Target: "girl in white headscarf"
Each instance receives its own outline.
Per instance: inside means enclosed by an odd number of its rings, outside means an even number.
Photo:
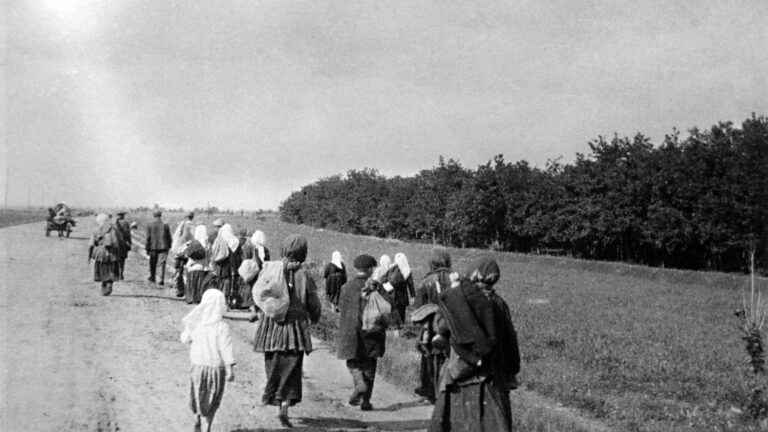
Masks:
[[[185,316],[182,321],[184,328],[180,338],[182,343],[190,344],[190,360],[192,364],[190,382],[190,406],[195,417],[195,430],[200,430],[201,422],[201,417],[206,418],[206,430],[210,432],[214,416],[221,402],[225,386],[225,380],[234,381],[233,367],[235,363],[229,326],[222,319],[227,307],[224,296],[222,292],[213,288],[205,291],[201,303]]]
[[[203,282],[209,270],[209,251],[207,227],[201,224],[195,227],[194,234],[194,240],[188,243],[185,250],[185,254],[188,259],[186,266],[187,272],[187,278],[185,286],[185,299],[188,304],[200,302],[203,291]]]
[[[410,298],[415,297],[415,289],[411,270],[406,255],[398,252],[395,256],[395,262],[388,273],[387,280],[393,288],[393,308],[395,313],[393,317],[393,321],[396,327],[401,327],[405,322],[406,310],[410,303]]]
[[[102,213],[96,216],[96,221],[97,227],[92,234],[89,244],[88,261],[94,260],[94,281],[101,282],[101,289],[102,295],[107,296],[111,294],[112,290],[113,281],[119,280],[119,263],[117,254],[119,245],[116,231],[108,216]]]
[[[331,262],[326,265],[324,269],[323,276],[325,283],[326,296],[330,303],[337,307],[341,288],[347,281],[346,269],[339,251],[334,251],[331,258]]]

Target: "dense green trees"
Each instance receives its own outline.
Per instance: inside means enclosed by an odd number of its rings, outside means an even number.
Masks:
[[[768,118],[752,116],[739,127],[723,122],[705,131],[694,129],[685,140],[676,132],[667,136],[661,144],[655,147],[646,136],[599,138],[589,143],[589,153],[577,155],[573,164],[550,163],[543,169],[531,167],[524,161],[509,163],[500,155],[474,170],[464,168],[456,160],[440,158],[437,166],[411,177],[386,178],[369,169],[349,171],[347,175],[322,179],[295,192],[282,203],[280,211],[284,220],[354,233],[419,240],[459,246],[484,247],[525,252],[548,249],[560,249],[573,256],[685,268],[729,270],[744,270],[748,251],[756,250],[761,268],[768,266]]]

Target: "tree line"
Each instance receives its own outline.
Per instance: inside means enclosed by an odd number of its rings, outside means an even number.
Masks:
[[[371,169],[354,170],[314,182],[291,194],[280,206],[280,215],[286,221],[352,233],[439,243],[447,245],[525,252],[561,252],[580,258],[623,261],[656,266],[733,271],[746,270],[749,252],[755,251],[759,268],[768,269],[768,117],[752,115],[738,127],[723,121],[706,130],[692,129],[684,139],[676,130],[656,146],[643,133],[630,137],[598,138],[588,143],[589,152],[577,154],[573,163],[550,161],[542,168],[533,167],[527,161],[507,162],[501,154],[475,169],[464,168],[457,160],[440,158],[436,166],[409,177],[386,177]]]

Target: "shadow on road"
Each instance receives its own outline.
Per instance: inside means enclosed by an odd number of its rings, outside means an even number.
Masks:
[[[403,409],[430,405],[426,402],[421,400],[412,400],[414,401],[397,403],[388,406],[379,408],[375,408],[376,411],[397,411]]]
[[[185,299],[181,298],[165,296],[148,294],[113,294],[109,297],[128,298],[150,298],[167,300],[181,302],[185,301]]]
[[[429,420],[376,421],[366,422],[354,419],[334,418],[321,417],[317,418],[297,418],[293,428],[271,428],[235,429],[230,432],[285,432],[292,431],[311,432],[334,431],[342,430],[349,431],[361,431],[373,429],[373,430],[390,431],[409,431],[426,429],[429,425]]]

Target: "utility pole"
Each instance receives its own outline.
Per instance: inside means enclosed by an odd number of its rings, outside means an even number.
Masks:
[[[4,211],[8,212],[7,211],[8,207],[9,175],[9,165],[6,165],[5,182],[4,203]]]

